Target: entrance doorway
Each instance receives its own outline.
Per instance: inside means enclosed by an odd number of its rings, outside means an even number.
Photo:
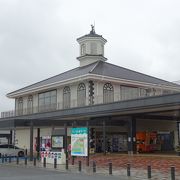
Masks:
[[[174,136],[173,132],[158,132],[158,141],[159,141],[161,146],[160,149],[162,151],[173,151],[174,149],[174,145],[173,147],[174,141]]]

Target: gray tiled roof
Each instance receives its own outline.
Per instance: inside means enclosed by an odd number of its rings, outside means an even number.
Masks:
[[[13,93],[17,93],[21,91],[24,91],[29,90],[33,88],[37,88],[43,86],[53,83],[64,81],[73,78],[78,77],[83,75],[92,74],[107,76],[121,79],[125,79],[134,81],[138,81],[148,83],[159,84],[177,87],[179,87],[177,84],[173,83],[163,80],[147,75],[134,71],[118,66],[106,62],[100,61],[99,61],[86,66],[76,68],[65,72],[60,74],[44,80],[31,85],[18,90],[10,93],[6,95],[10,95]]]
[[[95,33],[93,34],[94,33],[91,33],[87,34],[76,39],[78,40],[84,37],[102,37],[102,35],[99,35]]]
[[[76,68],[65,72],[49,78],[44,80],[31,85],[18,90],[10,93],[6,95],[10,95],[11,93],[15,93],[21,91],[25,91],[30,89],[39,87],[47,85],[53,83],[59,82],[73,78],[87,74],[88,74],[95,65],[97,63],[95,63],[82,67],[78,67]]]
[[[95,69],[94,69],[92,73],[106,76],[113,77],[117,78],[130,80],[143,82],[147,83],[158,84],[174,86],[177,86],[177,84],[173,83],[157,78],[141,73],[125,68],[112,64],[105,62],[99,62]]]

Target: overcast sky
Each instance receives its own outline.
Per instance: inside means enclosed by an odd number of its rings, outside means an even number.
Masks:
[[[108,62],[144,73],[170,81],[175,81],[180,80],[180,0],[123,0],[70,0],[0,0],[0,112],[10,110],[14,108],[14,101],[7,98],[6,94],[10,92],[73,68],[79,66],[79,62],[75,59],[79,54],[79,47],[76,39],[81,36],[89,33],[91,24],[95,23],[95,29],[96,33],[102,35],[108,41],[105,47],[105,55],[108,59]]]

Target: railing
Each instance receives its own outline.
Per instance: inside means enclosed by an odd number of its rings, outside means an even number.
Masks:
[[[13,110],[4,112],[1,112],[1,118],[13,117],[17,116],[26,115],[30,114],[47,112],[59,110],[74,108],[100,104],[107,104],[107,103],[120,101],[134,99],[138,99],[143,97],[154,96],[158,96],[163,94],[149,95],[145,96],[140,95],[135,97],[132,97],[130,94],[129,97],[121,97],[120,93],[114,93],[114,96],[109,97],[109,101],[107,101],[108,98],[106,97],[106,102],[104,102],[104,100],[103,95],[94,96],[93,100],[92,97],[89,97],[83,100],[81,98],[80,103],[76,100],[75,99],[70,101],[69,104],[67,101],[65,104],[62,102],[60,102],[53,104],[41,106],[38,106],[30,108],[26,108],[17,110]]]

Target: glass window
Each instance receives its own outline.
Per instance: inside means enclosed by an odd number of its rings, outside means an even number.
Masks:
[[[81,48],[81,55],[85,55],[85,48],[86,48],[84,43],[83,45],[82,43]]]
[[[70,93],[70,87],[66,86],[63,90],[63,108],[70,108],[70,95],[71,91]]]
[[[85,106],[86,102],[86,88],[84,83],[80,83],[78,86],[77,93],[77,105],[78,107],[83,106]]]
[[[139,96],[139,88],[134,87],[122,86],[121,87],[121,100],[125,100],[138,98]],[[146,93],[144,92],[142,91],[142,93]]]
[[[23,98],[21,96],[18,100],[18,115],[23,115]]]
[[[54,91],[51,91],[39,94],[39,112],[54,110],[56,109],[57,98],[57,94],[56,90],[52,90]]]
[[[27,107],[27,112],[28,114],[32,114],[33,112],[33,96],[31,94],[28,98]]]
[[[105,103],[109,103],[114,101],[114,91],[113,87],[111,83],[106,83],[103,88],[103,102]]]
[[[101,45],[102,50],[102,54],[104,57],[104,45]]]
[[[91,43],[91,54],[95,55],[96,53],[97,55],[97,44],[95,43]]]

